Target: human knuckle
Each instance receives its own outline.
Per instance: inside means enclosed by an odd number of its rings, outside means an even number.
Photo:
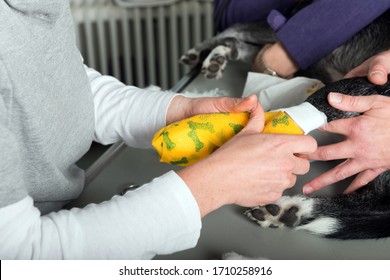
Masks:
[[[361,99],[356,97],[357,96],[348,96],[347,99],[348,102],[351,107],[354,108],[358,107]]]
[[[310,162],[308,160],[304,160],[302,166],[302,171],[303,173],[307,173],[310,169]]]
[[[290,179],[290,185],[289,183],[288,188],[290,188],[294,186],[296,184],[297,178],[295,175],[292,175]]]
[[[309,136],[305,136],[305,142],[306,146],[305,144],[307,150],[309,151],[307,152],[314,152],[317,148],[317,142],[313,137]]]
[[[296,180],[296,176],[292,174],[288,174],[287,176],[282,177],[279,183],[277,190],[281,192],[288,188],[289,188],[294,185]]]
[[[373,147],[375,146],[368,144],[370,143],[367,143],[359,145],[355,148],[355,157],[362,159],[364,159],[364,161],[362,161],[361,160],[360,165],[366,166],[370,166],[370,163],[371,165],[373,159],[377,157],[378,153],[377,147]]]
[[[294,160],[290,158],[286,158],[286,159],[282,161],[281,166],[282,172],[289,173],[290,173],[295,169],[296,165],[295,161]]]
[[[356,183],[356,184],[360,186],[364,186],[368,184],[368,181],[364,178],[357,178]]]
[[[365,134],[363,134],[364,136],[368,129],[369,130],[371,125],[368,119],[366,118],[359,118],[359,119],[353,122],[352,122],[351,126],[351,130],[355,133],[353,134],[362,135],[363,132]]]
[[[274,192],[269,193],[267,197],[265,202],[267,203],[271,203],[281,198],[282,196],[282,192],[276,191]]]
[[[338,181],[340,181],[346,179],[348,176],[346,172],[342,169],[338,169],[334,174],[335,179]]]
[[[325,148],[323,149],[319,149],[318,152],[319,158],[326,161],[334,159],[333,158],[333,153],[331,149],[329,148]]]

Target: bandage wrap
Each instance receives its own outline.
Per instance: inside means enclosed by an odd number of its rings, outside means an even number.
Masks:
[[[163,128],[156,133],[153,139],[152,144],[157,151],[160,157],[160,161],[176,165],[187,166],[209,155],[216,149],[221,146],[236,134],[247,124],[249,117],[249,113],[215,113],[199,115],[173,123]],[[274,112],[267,112],[265,115],[265,125],[263,133],[303,134],[303,130],[283,111],[278,111]]]

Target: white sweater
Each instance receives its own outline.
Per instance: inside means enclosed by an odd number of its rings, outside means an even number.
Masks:
[[[140,259],[151,258],[156,254],[166,254],[196,246],[201,226],[199,209],[189,189],[176,173],[172,171],[134,191],[97,205],[93,204],[82,209],[60,210],[63,205],[80,194],[83,188],[84,172],[74,164],[89,148],[93,140],[106,144],[121,140],[134,147],[149,147],[154,132],[165,125],[166,110],[175,93],[169,92],[152,92],[124,85],[114,78],[101,75],[97,72],[84,66],[75,44],[72,19],[68,1],[11,0],[0,2],[0,20],[0,34],[0,236],[0,259]]]

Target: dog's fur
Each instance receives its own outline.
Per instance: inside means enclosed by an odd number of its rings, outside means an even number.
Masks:
[[[246,211],[246,215],[263,227],[286,227],[305,230],[324,237],[342,239],[362,239],[390,237],[390,171],[386,171],[362,188],[350,195],[322,196],[314,196],[310,197],[299,195],[290,197],[284,196],[273,204],[253,208]],[[367,95],[378,94],[390,96],[390,80],[385,86],[377,86],[372,84],[365,78],[340,79],[349,71],[360,64],[368,58],[382,51],[390,49],[390,11],[388,11],[341,46],[319,61],[297,75],[316,78],[324,82],[326,86],[311,96],[307,101],[326,114],[329,121],[355,116],[359,114],[339,111],[330,106],[327,101],[327,93],[332,92],[339,92],[352,95]],[[256,54],[264,44],[276,42],[276,35],[267,24],[263,23],[243,24],[235,25],[215,37],[200,44],[183,55],[181,61],[186,64],[193,65],[203,62],[202,72],[209,78],[220,78],[229,60],[239,60],[252,63]]]

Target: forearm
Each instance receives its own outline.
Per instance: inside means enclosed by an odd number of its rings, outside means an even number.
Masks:
[[[223,30],[237,23],[254,22],[265,20],[267,16],[272,9],[276,9],[283,13],[288,11],[292,7],[295,5],[295,0],[230,0],[228,5],[225,8],[220,21],[220,29]],[[214,16],[217,17],[220,10],[224,1],[222,0],[215,0]]]
[[[86,67],[86,71],[90,82],[94,101],[95,119],[95,141],[104,144],[110,144],[122,139],[130,146],[143,148],[147,147],[151,147],[151,140],[155,132],[162,127],[166,125],[166,114],[170,103],[172,99],[176,94],[171,92],[152,91],[131,86],[126,86],[115,78],[108,76],[104,76],[92,69]]]
[[[266,66],[273,71],[275,71],[278,76],[284,78],[289,78],[300,68],[297,64],[289,54],[288,52],[280,42],[277,43],[266,45],[257,55],[254,62],[253,61],[252,71],[259,72],[263,73]]]
[[[146,259],[151,258],[156,254],[167,254],[195,246],[198,240],[201,224],[198,206],[184,183],[173,171],[134,191],[130,191],[123,196],[116,196],[109,201],[98,204],[92,204],[82,209],[64,210],[41,217],[39,211],[33,206],[31,198],[27,197],[19,202],[0,209],[0,255],[1,259],[93,259]]]
[[[281,42],[293,59],[301,69],[305,69],[312,64],[317,61],[350,38],[371,22],[385,11],[390,8],[390,1],[366,1],[362,0],[356,1],[330,1],[318,0],[301,10],[294,16],[283,24],[277,31],[277,35]]]

